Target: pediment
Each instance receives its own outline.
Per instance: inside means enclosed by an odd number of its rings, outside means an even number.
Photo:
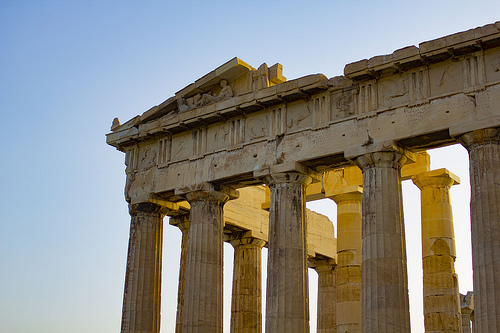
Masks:
[[[258,91],[287,81],[282,74],[282,65],[278,63],[270,67],[263,63],[257,70],[239,58],[235,57],[177,92],[171,97],[159,105],[153,107],[142,114],[123,124],[120,124],[118,119],[115,119],[111,129],[113,132],[122,131],[142,123],[148,122],[159,118],[176,114],[225,101],[238,96],[251,94]],[[224,86],[228,85],[225,92],[221,93],[223,89],[221,81],[225,81]]]
[[[178,98],[183,97],[188,98],[193,96],[219,90],[219,82],[222,80],[227,80],[230,86],[234,85],[236,80],[242,76],[248,75],[252,71],[256,71],[253,67],[240,59],[235,57],[199,79],[174,94]]]

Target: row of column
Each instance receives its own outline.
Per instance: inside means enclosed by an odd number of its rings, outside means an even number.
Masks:
[[[354,160],[363,171],[362,218],[362,251],[358,241],[340,243],[338,263],[334,271],[326,265],[317,265],[321,284],[332,285],[332,277],[338,289],[329,293],[336,295],[336,311],[327,311],[336,322],[338,332],[360,332],[359,321],[348,314],[362,303],[361,332],[410,332],[405,240],[401,190],[401,168],[407,158],[399,151],[366,153]],[[305,210],[305,188],[311,180],[309,176],[296,172],[288,172],[268,176],[266,180],[271,190],[267,292],[266,305],[266,332],[309,332],[308,285]],[[500,328],[500,292],[494,292],[500,284],[500,228],[498,208],[500,201],[500,178],[499,129],[489,129],[469,133],[460,139],[469,152],[471,187],[471,214],[475,300],[475,328],[477,332],[497,332]],[[231,197],[221,190],[191,192],[186,196],[191,205],[189,221],[189,237],[182,239],[185,256],[184,288],[179,287],[179,302],[185,301],[178,316],[177,331],[188,332],[222,332],[222,257],[223,205]],[[132,218],[123,309],[122,332],[159,332],[159,295],[161,276],[161,228],[162,212],[152,203],[131,207]],[[423,246],[424,276],[424,303],[427,307],[425,317],[427,332],[433,332],[432,323],[446,322],[450,332],[455,332],[454,327],[460,324],[460,317],[446,306],[448,300],[459,302],[456,279],[452,266],[454,261],[454,245],[450,211],[439,208],[431,211],[450,215],[441,219],[423,214]],[[263,244],[242,238],[232,241],[236,253],[241,254],[241,261],[235,261],[235,279],[232,312],[238,313],[232,321],[232,331],[248,332],[259,331],[260,325],[239,330],[235,327],[245,327],[245,318],[254,325],[260,315],[251,311],[260,303],[260,284],[248,277],[260,270],[257,257]],[[333,198],[339,205],[338,238],[341,242],[341,232],[356,238],[355,220],[359,214],[359,193]],[[435,184],[424,178],[415,178],[415,182],[422,190],[422,204],[427,194],[431,205],[444,207],[449,204],[449,188],[454,182],[438,176],[439,182]],[[330,272],[323,280],[321,272]],[[442,230],[434,228],[441,222]],[[356,297],[360,289],[361,301]],[[248,310],[238,308],[248,305]],[[322,329],[318,319],[318,328]]]

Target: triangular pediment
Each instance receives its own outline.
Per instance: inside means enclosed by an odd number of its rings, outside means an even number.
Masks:
[[[118,118],[113,122],[112,131],[117,131],[122,130],[165,116],[170,116],[177,113],[195,109],[227,100],[237,96],[252,94],[254,92],[285,82],[286,78],[282,74],[282,66],[278,63],[270,67],[264,63],[257,70],[239,58],[235,57],[177,92],[176,94],[159,105],[155,106],[138,116],[123,124],[120,124]],[[223,90],[226,85],[228,87]]]
[[[239,78],[255,70],[254,68],[240,59],[235,57],[199,79],[174,94],[178,98],[183,97],[188,98],[193,96],[219,90],[219,84],[221,80],[226,80],[231,85]]]

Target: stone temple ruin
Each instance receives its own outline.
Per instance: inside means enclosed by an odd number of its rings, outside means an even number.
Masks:
[[[222,332],[222,285],[223,241],[230,242],[235,250],[230,332],[261,332],[262,319],[267,333],[309,332],[308,266],[318,271],[318,332],[410,332],[406,252],[400,181],[410,178],[421,191],[424,318],[427,332],[471,332],[471,320],[475,332],[500,332],[500,115],[500,22],[480,27],[346,65],[343,76],[328,78],[319,73],[288,81],[282,74],[282,65],[252,67],[236,57],[192,83],[161,104],[122,124],[115,118],[106,142],[126,154],[126,199],[129,204],[131,223],[123,305],[122,332],[159,332],[163,217],[168,214],[171,224],[181,228],[182,239],[176,332]],[[431,170],[426,149],[461,143],[470,153],[471,217],[474,293],[459,295],[457,277],[454,271],[455,246],[449,189],[460,179],[447,169]],[[337,205],[337,239],[330,220],[305,208],[306,201],[330,197]],[[261,247],[268,247],[266,313],[261,315]]]

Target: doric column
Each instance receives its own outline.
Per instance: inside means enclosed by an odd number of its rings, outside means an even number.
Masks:
[[[181,248],[180,265],[179,272],[178,295],[177,302],[177,310],[175,332],[180,333],[182,332],[183,311],[184,305],[185,276],[186,261],[187,255],[187,246],[189,227],[189,215],[179,215],[170,217],[169,224],[176,226],[180,229],[182,233]]]
[[[312,181],[310,176],[297,172],[275,173],[266,177],[266,181],[271,191],[271,197],[269,229],[266,311],[266,333],[292,333],[296,332],[305,333],[309,332],[308,279],[308,274],[305,219],[306,215],[305,204],[305,188]]]
[[[160,329],[160,311],[162,236],[163,213],[161,207],[152,203],[141,203],[128,206],[131,217],[130,236],[129,240],[123,304],[121,333],[157,333]]]
[[[311,266],[315,269],[318,274],[318,289],[317,312],[317,333],[337,333],[336,316],[336,299],[337,295],[336,284],[336,266],[334,260],[320,259],[309,259]]]
[[[421,224],[423,275],[424,314],[425,331],[429,333],[446,332],[460,332],[461,328],[459,291],[458,286],[458,281],[454,266],[456,256],[452,210],[450,199],[450,187],[459,183],[459,178],[445,169],[439,169],[413,176],[412,180],[421,191]]]
[[[401,185],[401,166],[406,162],[407,158],[402,152],[391,151],[370,153],[357,157],[356,162],[363,172],[362,229],[363,248],[362,253],[362,332],[368,333],[385,332],[410,332],[407,267],[402,200]]]
[[[474,296],[474,327],[477,332],[500,332],[500,326],[500,136],[500,128],[490,128],[471,132],[464,135],[460,138],[460,142],[466,147],[469,153],[471,196],[470,208],[471,212],[471,226]]]
[[[232,293],[231,316],[231,333],[260,333],[262,330],[262,309],[261,286],[261,250],[266,241],[252,237],[241,237],[230,242],[234,248],[234,264]]]
[[[362,223],[362,191],[353,192],[340,194],[331,197],[337,204],[337,265],[336,269],[337,283],[337,330],[334,332],[340,332],[361,333],[361,310],[362,248],[361,223]]]
[[[473,322],[474,303],[473,298],[473,292],[469,292],[465,295],[460,294],[461,308],[461,321],[462,329],[461,333],[473,333],[473,330],[471,330],[471,322]]]
[[[222,332],[223,322],[223,307],[222,303],[223,295],[223,243],[222,239],[223,233],[223,204],[231,198],[228,193],[222,191],[208,190],[199,190],[187,193],[186,197],[190,204],[190,221],[186,260],[184,305],[183,314],[183,333],[200,332]]]

